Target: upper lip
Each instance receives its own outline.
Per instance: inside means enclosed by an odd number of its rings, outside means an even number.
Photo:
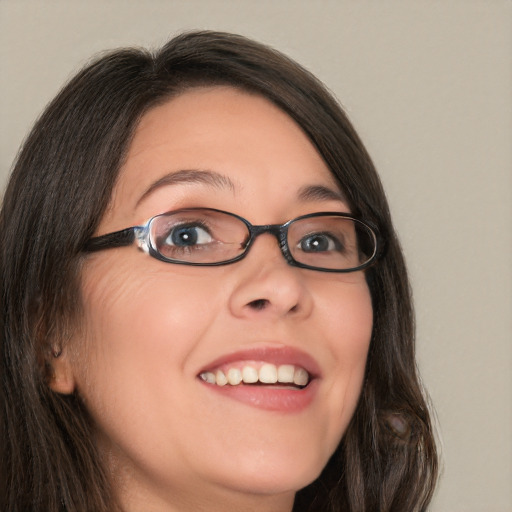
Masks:
[[[218,367],[232,363],[242,361],[260,361],[277,365],[289,364],[301,367],[307,371],[311,378],[315,378],[320,376],[320,367],[318,363],[312,356],[305,352],[292,346],[284,345],[272,346],[250,347],[223,355],[212,361],[202,368],[199,374],[206,371],[210,371]]]

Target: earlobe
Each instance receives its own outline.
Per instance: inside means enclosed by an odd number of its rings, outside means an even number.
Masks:
[[[75,389],[75,379],[73,370],[69,356],[69,350],[58,347],[52,349],[50,365],[52,369],[48,384],[51,389],[55,392],[63,394],[71,394]]]

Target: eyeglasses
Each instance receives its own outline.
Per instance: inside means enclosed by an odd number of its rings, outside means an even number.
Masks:
[[[283,255],[289,264],[297,267],[328,272],[352,272],[366,268],[376,261],[378,250],[378,238],[376,230],[366,223],[347,214],[330,212],[313,213],[295,218],[281,225],[263,225],[255,226],[236,214],[209,208],[190,208],[170,212],[154,216],[142,226],[136,226],[90,239],[84,250],[89,252],[130,245],[135,242],[143,250],[156,259],[169,263],[200,266],[216,266],[229,264],[240,260],[246,256],[256,238],[261,234],[270,233],[276,237]]]

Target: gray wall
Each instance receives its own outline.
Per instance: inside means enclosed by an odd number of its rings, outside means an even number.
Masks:
[[[432,511],[437,512],[510,512],[512,508],[512,346],[511,342],[512,282],[512,146],[512,2],[504,0],[399,1],[305,0],[219,0],[157,1],[0,0],[0,185],[4,183],[18,147],[38,113],[61,86],[94,52],[128,44],[157,46],[182,29],[211,28],[238,32],[268,43],[291,55],[319,76],[341,100],[373,155],[386,187],[412,275],[418,319],[418,344],[420,369],[437,411],[443,448],[444,472]]]

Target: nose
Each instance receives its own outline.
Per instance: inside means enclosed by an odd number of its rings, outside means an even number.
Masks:
[[[229,305],[233,315],[240,318],[265,317],[280,317],[291,316],[295,318],[310,316],[313,304],[313,300],[307,285],[307,280],[303,270],[288,264],[280,249],[275,236],[269,233],[258,236],[246,257],[236,264],[237,270],[237,280],[231,295]]]

